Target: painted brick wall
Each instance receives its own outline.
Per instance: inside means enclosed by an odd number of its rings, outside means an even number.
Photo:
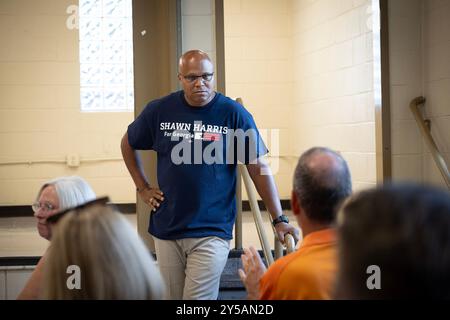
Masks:
[[[78,43],[78,29],[70,30],[66,27],[67,7],[78,2],[74,0],[42,0],[36,1],[14,0],[2,0],[0,4],[0,30],[2,42],[0,50],[0,163],[20,161],[52,160],[63,161],[68,154],[74,153],[85,159],[111,159],[107,161],[83,163],[77,168],[69,168],[63,163],[34,164],[30,165],[0,165],[0,205],[23,205],[32,203],[41,184],[47,180],[62,175],[80,175],[87,179],[99,195],[108,194],[116,202],[135,202],[134,186],[122,161],[120,151],[120,140],[128,125],[133,119],[133,113],[80,113]]]
[[[246,106],[252,113],[260,128],[278,129],[280,138],[279,148],[280,156],[275,163],[278,170],[275,176],[281,197],[289,198],[292,185],[292,174],[299,156],[305,150],[315,145],[327,146],[341,152],[349,163],[352,172],[355,189],[373,186],[376,179],[375,156],[375,131],[374,120],[372,32],[369,26],[371,1],[297,0],[269,1],[243,0],[226,0],[225,5],[225,32],[227,92],[230,96],[243,98]]]
[[[394,0],[389,2],[390,52],[391,109],[392,125],[393,174],[394,180],[425,182],[443,186],[444,182],[431,156],[414,119],[409,109],[409,104],[414,97],[421,96],[426,96],[425,114],[432,122],[432,134],[449,164],[450,140],[450,44],[450,24],[447,18],[450,13],[450,1]]]

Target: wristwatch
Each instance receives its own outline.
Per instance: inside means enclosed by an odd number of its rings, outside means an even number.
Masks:
[[[279,223],[283,222],[285,223],[289,223],[289,220],[287,216],[283,215],[282,215],[278,217],[272,221],[273,226],[274,226]]]

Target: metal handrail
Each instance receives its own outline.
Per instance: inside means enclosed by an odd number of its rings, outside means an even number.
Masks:
[[[272,225],[272,227],[274,235],[274,239],[275,247],[274,245],[275,260],[283,256],[283,244],[280,242],[275,229]],[[286,248],[286,252],[287,254],[291,253],[295,251],[295,242],[294,238],[291,234],[287,233],[284,237],[284,245]],[[270,213],[269,216],[270,218]]]
[[[424,97],[420,96],[412,100],[410,104],[410,108],[412,112],[422,134],[425,139],[430,150],[432,156],[439,170],[442,175],[447,186],[450,190],[450,174],[447,165],[434,140],[431,134],[430,125],[430,120],[424,120],[418,106],[425,104],[426,100]]]
[[[286,248],[287,253],[290,253],[295,251],[295,242],[294,238],[290,233],[286,234],[284,238],[285,242]]]
[[[243,232],[242,227],[242,181],[240,170],[237,170],[236,192],[237,211],[235,225],[235,249],[240,250],[244,249],[243,248],[242,241],[242,236]]]
[[[257,231],[261,244],[266,261],[269,266],[273,263],[274,260],[272,256],[269,242],[264,230],[263,223],[261,215],[258,204],[256,199],[254,186],[251,182],[250,176],[248,171],[245,165],[239,165],[242,176],[249,200],[250,205]]]
[[[258,235],[265,258],[269,267],[272,264],[274,260],[272,256],[269,241],[264,230],[262,217],[259,208],[256,196],[256,191],[253,184],[246,166],[244,165],[239,165],[239,170],[238,175],[242,176],[247,193],[250,205]],[[294,237],[290,234],[286,234],[284,239],[286,247],[286,252],[290,253],[295,251],[295,242]],[[272,228],[275,240],[275,257],[278,258],[282,256],[282,247],[274,227],[272,225]],[[237,225],[235,230],[236,232],[236,238],[236,243],[242,243],[242,227]],[[240,97],[235,100],[243,106],[243,102]],[[241,219],[235,224],[242,223]],[[268,211],[269,218],[271,218],[269,213]],[[238,194],[238,195],[240,199],[240,194]]]

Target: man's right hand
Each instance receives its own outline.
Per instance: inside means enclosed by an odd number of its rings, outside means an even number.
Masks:
[[[260,281],[267,269],[266,268],[259,254],[253,246],[250,246],[250,249],[244,248],[244,254],[241,255],[241,258],[243,269],[238,269],[239,276],[247,291],[247,300],[258,300],[260,296],[260,290],[259,285]]]
[[[148,187],[146,188],[145,188],[139,192],[138,193],[141,199],[150,207],[152,211],[156,211],[156,210],[160,205],[160,204],[164,199],[163,192],[157,188],[154,188]]]

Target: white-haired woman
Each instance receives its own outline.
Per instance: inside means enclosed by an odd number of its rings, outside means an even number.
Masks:
[[[124,299],[142,300],[160,299],[164,297],[165,289],[160,272],[148,250],[136,231],[122,214],[111,207],[97,201],[59,215],[60,219],[54,228],[54,233],[44,269],[43,299],[93,299],[97,300]]]
[[[37,220],[37,228],[40,235],[45,239],[50,240],[52,236],[51,232],[51,228],[47,221],[49,217],[62,210],[80,205],[96,198],[95,193],[91,187],[83,178],[76,176],[69,176],[67,177],[60,177],[49,181],[43,184],[38,193],[35,201],[32,205],[34,215]],[[21,293],[19,294],[18,299],[35,299],[39,298],[42,279],[42,269],[47,253],[46,251],[40,260]]]

